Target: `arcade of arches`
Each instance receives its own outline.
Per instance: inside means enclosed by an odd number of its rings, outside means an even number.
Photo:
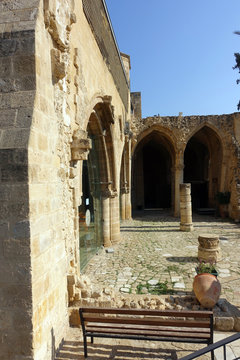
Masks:
[[[233,114],[220,116],[162,117],[155,116],[133,122],[134,136],[136,141],[132,149],[133,162],[132,167],[132,204],[133,210],[154,209],[171,209],[175,216],[179,216],[179,183],[191,183],[192,199],[192,206],[194,211],[216,209],[217,205],[216,198],[217,192],[230,192],[229,216],[235,219],[239,220],[239,186],[240,180],[238,162],[239,147],[236,133],[239,115]]]

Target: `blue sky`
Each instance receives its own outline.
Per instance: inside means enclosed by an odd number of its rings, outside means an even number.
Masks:
[[[235,65],[234,52],[240,52],[240,36],[233,34],[235,30],[240,30],[240,0],[106,0],[108,9],[120,51],[129,54],[131,58],[131,91],[140,91],[142,95],[142,107],[143,117],[159,114],[162,116],[177,115],[181,112],[185,115],[201,115],[231,113],[237,111],[237,104],[240,98],[240,85],[235,84],[239,71],[231,69]]]

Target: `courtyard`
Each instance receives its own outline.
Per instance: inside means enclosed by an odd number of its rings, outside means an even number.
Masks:
[[[192,293],[192,285],[195,274],[195,268],[198,262],[197,256],[198,252],[198,235],[203,234],[214,234],[219,235],[222,258],[217,264],[218,278],[222,287],[221,297],[236,306],[240,306],[240,270],[239,255],[240,245],[239,241],[240,235],[240,225],[228,219],[222,219],[214,216],[198,215],[193,215],[194,232],[183,232],[179,230],[179,219],[163,212],[144,211],[136,213],[132,220],[122,221],[121,226],[121,241],[109,249],[100,251],[98,255],[94,256],[86,268],[85,273],[96,286],[109,287],[123,293],[142,294],[169,294],[186,295]]]
[[[132,220],[122,221],[121,226],[121,232],[122,240],[110,248],[102,250],[92,258],[85,270],[85,274],[96,287],[113,289],[117,292],[127,294],[146,294],[146,296],[158,294],[162,297],[184,299],[193,297],[192,284],[195,273],[195,268],[198,262],[197,256],[198,250],[198,235],[207,234],[219,234],[222,258],[217,264],[222,290],[218,306],[225,303],[232,304],[234,308],[239,309],[240,301],[240,279],[239,248],[240,228],[239,224],[227,219],[218,218],[214,216],[198,215],[193,215],[194,231],[190,232],[180,232],[179,227],[179,220],[168,213],[160,211],[145,211],[135,213]],[[89,359],[147,359],[178,359],[202,347],[201,345],[122,340],[97,339],[93,345],[89,345]],[[83,359],[83,345],[81,331],[77,328],[69,328],[69,333],[60,351],[55,360],[69,359]],[[227,345],[227,359],[231,360],[240,355],[240,340]],[[232,334],[232,332],[222,331],[214,331],[214,338],[215,342]],[[202,307],[196,302],[193,304],[190,300],[184,304],[186,308],[197,310]],[[221,348],[215,351],[216,360],[223,359]],[[210,359],[210,355],[205,355],[198,359],[205,360]]]

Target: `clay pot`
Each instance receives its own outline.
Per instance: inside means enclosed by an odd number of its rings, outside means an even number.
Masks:
[[[219,281],[216,276],[213,275],[208,273],[203,273],[195,276],[193,284],[193,290],[194,292],[196,297],[200,303],[200,304],[206,308],[213,308],[214,306],[217,302],[219,298],[221,291],[221,285]]]

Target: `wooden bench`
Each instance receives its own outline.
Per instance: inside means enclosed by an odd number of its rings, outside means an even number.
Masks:
[[[148,340],[166,342],[174,342],[193,343],[206,344],[208,345],[213,343],[213,315],[212,311],[181,311],[165,310],[127,309],[105,308],[90,308],[85,307],[79,309],[81,324],[83,333],[84,347],[84,356],[87,357],[87,337],[90,337],[93,344],[93,337],[125,339]],[[214,360],[214,355],[212,351],[210,359]]]

